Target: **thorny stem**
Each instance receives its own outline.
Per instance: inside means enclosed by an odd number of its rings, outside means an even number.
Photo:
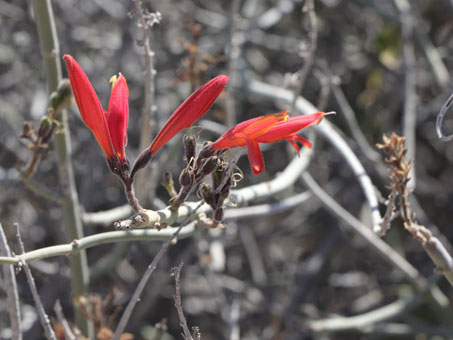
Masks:
[[[60,132],[55,135],[55,149],[63,195],[62,204],[67,236],[69,240],[83,238],[82,222],[79,209],[79,205],[71,159],[70,138],[66,112],[62,111],[59,118]],[[58,36],[57,38],[53,12],[50,0],[34,0],[33,5],[38,31],[41,54],[44,60],[48,91],[49,94],[56,90],[61,77],[61,66],[58,59],[59,55]],[[76,296],[84,295],[89,281],[86,253],[82,251],[78,255],[71,257],[70,261],[71,265],[71,279],[73,294]],[[85,335],[92,338],[94,334],[92,325],[77,308],[75,311],[77,325]]]

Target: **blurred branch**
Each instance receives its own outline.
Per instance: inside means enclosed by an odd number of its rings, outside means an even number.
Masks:
[[[54,310],[57,317],[58,322],[60,323],[63,328],[64,334],[66,340],[77,340],[76,336],[73,333],[71,329],[67,320],[65,319],[60,301],[61,300],[57,299],[54,305]]]
[[[366,313],[360,315],[348,317],[333,317],[325,319],[315,320],[306,322],[305,326],[313,332],[335,332],[349,330],[361,330],[366,327],[394,318],[410,308],[420,299],[417,298],[410,298],[406,299],[401,299],[387,305]]]
[[[357,121],[355,112],[354,111],[346,97],[339,83],[341,80],[337,77],[333,75],[327,65],[322,65],[322,68],[326,70],[331,77],[336,77],[330,82],[332,91],[337,102],[341,109],[341,113],[343,113],[349,128],[353,137],[361,150],[363,155],[373,162],[377,161],[381,159],[379,154],[371,147],[363,133]]]
[[[51,190],[41,185],[40,185],[31,179],[29,178],[22,178],[22,182],[29,190],[38,195],[44,198],[62,205],[63,199],[58,193]]]
[[[453,134],[446,136],[442,133],[442,126],[444,117],[446,113],[450,107],[453,101],[453,93],[444,104],[441,109],[437,116],[436,123],[436,130],[438,137],[441,141],[447,142],[453,140]]]
[[[82,217],[84,225],[89,225],[110,224],[115,221],[125,217],[133,212],[132,207],[128,204],[123,205],[109,210],[96,212],[83,213]]]
[[[73,256],[82,250],[107,243],[111,243],[131,241],[135,241],[139,240],[143,241],[147,240],[158,241],[166,240],[173,235],[179,228],[168,228],[161,230],[152,229],[115,231],[95,234],[76,240],[75,240],[68,244],[52,246],[30,251],[21,255],[20,259],[16,256],[4,256],[0,257],[0,263],[4,263],[16,265],[20,262],[29,262],[40,259],[57,256],[66,256],[71,257]],[[182,228],[181,232],[178,234],[180,239],[192,236],[195,230],[195,223],[191,223]]]
[[[321,188],[307,172],[302,174],[302,178],[306,184],[316,197],[323,203],[325,207],[333,213],[339,218],[367,243],[379,256],[390,264],[395,268],[400,270],[418,289],[423,289],[426,287],[427,283],[424,277],[419,274],[418,270],[392,248],[341,206]]]
[[[414,189],[416,185],[415,163],[416,147],[416,122],[418,99],[415,86],[416,84],[416,63],[413,43],[412,43],[414,27],[414,22],[409,2],[406,0],[393,0],[394,6],[397,8],[400,20],[403,42],[403,57],[405,80],[404,111],[403,118],[403,134],[406,138],[407,150],[407,157],[412,160],[413,164],[410,171],[410,179],[406,186],[410,189]]]
[[[139,150],[140,152],[150,145],[152,137],[152,126],[155,125],[155,114],[157,111],[155,96],[155,79],[156,71],[154,67],[154,57],[155,53],[151,50],[150,43],[150,30],[154,24],[159,24],[161,19],[161,15],[159,12],[151,13],[147,10],[142,8],[142,1],[138,0],[133,0],[136,9],[135,12],[138,22],[138,26],[142,33],[142,38],[141,43],[143,48],[145,63],[145,79],[144,102]],[[148,172],[148,167],[138,174],[136,181],[137,194],[139,200],[143,200],[143,196],[146,192],[145,187],[145,182]]]
[[[276,214],[293,209],[294,208],[309,200],[313,195],[309,192],[303,192],[298,194],[291,196],[287,198],[281,199],[276,202],[272,203],[268,203],[246,207],[240,208],[232,208],[225,210],[225,220],[247,219],[257,217],[261,217]]]
[[[12,340],[22,340],[22,333],[20,328],[21,322],[21,314],[20,303],[18,293],[18,289],[14,270],[13,266],[9,265],[3,265],[3,275],[5,279],[5,284],[4,289],[6,290],[7,298],[8,310],[10,318],[12,336]],[[2,224],[0,222],[0,251],[3,256],[7,257],[11,257],[11,252],[7,240],[6,236],[4,232]]]
[[[226,111],[226,126],[231,129],[236,123],[235,99],[233,94],[236,77],[238,60],[241,52],[241,47],[244,41],[243,33],[239,31],[238,26],[240,20],[241,20],[239,11],[240,5],[240,0],[232,0],[231,3],[230,30],[230,35],[228,57],[228,64],[227,73],[230,78],[230,86],[227,88],[225,101]]]
[[[382,220],[378,207],[378,202],[373,184],[359,160],[355,154],[330,122],[326,120],[313,129],[320,133],[339,151],[351,168],[358,180],[370,207],[374,232],[379,232],[381,228],[380,224]],[[291,91],[254,80],[244,80],[248,83],[244,84],[250,92],[259,96],[274,99],[278,99],[286,101],[287,103],[291,101],[293,95]],[[304,114],[316,112],[318,111],[313,105],[301,97],[299,97],[296,103],[296,107],[299,113]]]
[[[193,222],[184,228],[184,224],[177,228],[176,230],[167,240],[161,247],[159,251],[152,261],[143,275],[132,296],[119,322],[114,334],[113,340],[120,340],[122,334],[131,316],[136,304],[140,301],[140,297],[150,277],[156,268],[160,260],[166,252],[170,245],[176,238],[182,230],[190,227],[191,226],[195,227],[195,222]],[[193,232],[186,236],[192,236]]]
[[[42,304],[39,294],[36,287],[34,279],[28,264],[24,261],[22,259],[23,254],[25,254],[25,250],[24,245],[21,238],[19,226],[16,223],[16,237],[18,241],[21,251],[21,255],[18,256],[19,261],[18,265],[23,268],[26,275],[27,279],[40,320],[42,326],[44,330],[45,335],[48,340],[57,340],[57,339],[50,323],[49,317],[47,315]]]
[[[303,12],[307,13],[308,17],[309,25],[308,39],[309,41],[305,51],[300,52],[304,59],[304,63],[301,69],[297,74],[297,83],[294,89],[293,99],[291,104],[292,110],[295,110],[297,98],[301,94],[306,80],[311,68],[314,61],[314,57],[317,48],[318,30],[317,18],[316,17],[314,0],[305,0],[305,3],[302,9]]]
[[[55,150],[59,172],[60,182],[62,187],[63,201],[62,205],[67,237],[71,240],[83,238],[83,233],[77,193],[74,176],[71,158],[71,151],[70,136],[67,118],[66,111],[62,109],[59,119],[59,127],[58,131],[55,135]],[[45,64],[47,85],[49,94],[56,90],[61,79],[61,65],[59,61],[59,48],[53,12],[50,0],[34,0],[33,5],[38,31],[40,48]],[[74,295],[78,296],[86,293],[89,277],[86,255],[83,251],[70,259],[71,265],[71,282]],[[82,314],[78,309],[75,309],[76,323],[83,333],[89,337],[93,337],[94,333],[92,325]]]

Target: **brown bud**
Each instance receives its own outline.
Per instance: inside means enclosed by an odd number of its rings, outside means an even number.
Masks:
[[[47,116],[44,116],[41,121],[40,126],[38,132],[38,139],[39,137],[42,143],[47,143],[50,139],[52,135],[53,131],[55,127],[55,123],[52,120],[52,119]]]
[[[34,136],[34,130],[33,123],[29,121],[27,121],[23,123],[23,129],[22,133],[20,137],[23,138],[27,139],[32,140]]]
[[[146,149],[138,156],[133,167],[131,174],[131,178],[133,179],[137,171],[145,167],[151,160],[153,155],[150,149]]]
[[[215,171],[218,165],[218,158],[216,157],[212,157],[206,160],[206,161],[202,166],[200,172],[201,176],[203,176],[203,177]]]
[[[204,183],[199,187],[198,192],[198,196],[202,199],[209,205],[212,207],[214,207],[216,202],[215,196],[213,192],[212,193],[212,189],[208,184]]]
[[[191,185],[193,181],[192,176],[192,174],[186,169],[184,169],[181,173],[179,178],[179,182],[182,187],[187,187]]]
[[[196,147],[196,143],[195,138],[191,135],[185,135],[184,138],[185,154],[187,162],[189,163],[195,156]]]

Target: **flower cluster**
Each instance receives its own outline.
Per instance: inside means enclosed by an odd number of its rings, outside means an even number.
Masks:
[[[209,109],[227,84],[228,76],[221,75],[211,80],[186,99],[170,117],[148,148],[139,155],[131,169],[125,153],[125,147],[127,143],[127,128],[129,113],[128,97],[129,91],[125,77],[121,74],[111,77],[112,88],[108,108],[104,110],[92,85],[82,69],[72,56],[64,55],[65,60],[73,93],[83,120],[94,135],[105,155],[111,171],[120,177],[124,184],[129,202],[136,211],[143,210],[134,196],[132,186],[135,173],[148,164],[154,154],[180,131],[189,127]],[[259,147],[259,143],[272,143],[285,139],[294,146],[299,153],[300,149],[298,143],[310,149],[311,143],[296,133],[311,125],[319,123],[326,113],[321,112],[289,118],[287,110],[279,113],[257,117],[238,124],[213,143],[205,145],[195,158],[195,140],[185,140],[188,165],[180,179],[181,189],[178,195],[172,198],[172,206],[178,207],[196,184],[205,176],[216,171],[219,163],[218,156],[227,149],[247,146],[249,160],[254,174],[260,174],[264,169],[263,156]],[[207,195],[204,191],[204,196],[217,199],[207,199],[220,213],[223,200],[221,192],[228,192],[230,183],[222,190],[219,182],[214,194]]]

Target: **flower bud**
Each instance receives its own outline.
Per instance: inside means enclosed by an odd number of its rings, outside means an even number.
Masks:
[[[191,135],[186,135],[184,136],[185,156],[188,163],[195,157],[196,146],[196,142],[194,137]]]
[[[38,138],[40,138],[42,143],[47,143],[50,139],[52,135],[55,125],[52,120],[48,116],[44,116],[41,121],[40,126],[38,132]]]
[[[50,103],[50,108],[52,108],[57,115],[62,109],[69,107],[72,101],[72,91],[70,83],[68,79],[62,79],[58,85],[57,89],[51,94]]]
[[[206,161],[202,166],[200,171],[200,175],[204,177],[205,176],[213,172],[217,168],[218,164],[218,158],[216,157],[212,157],[206,160]]]
[[[187,187],[191,185],[193,181],[192,178],[192,174],[185,168],[181,173],[179,178],[179,182],[182,187]]]
[[[149,149],[145,149],[137,158],[133,167],[131,174],[131,178],[133,179],[137,171],[145,167],[151,160],[153,155],[151,151]]]
[[[173,197],[177,195],[174,187],[174,183],[172,174],[169,172],[165,172],[164,175],[163,180],[163,184],[168,193],[169,193],[170,197]]]
[[[206,202],[206,203],[212,207],[216,205],[215,204],[216,202],[214,193],[213,193],[211,188],[208,184],[204,183],[199,187],[198,194],[198,196]]]
[[[29,121],[27,121],[23,123],[23,129],[22,133],[20,137],[23,138],[27,139],[32,140],[34,135],[34,130],[33,123]]]

